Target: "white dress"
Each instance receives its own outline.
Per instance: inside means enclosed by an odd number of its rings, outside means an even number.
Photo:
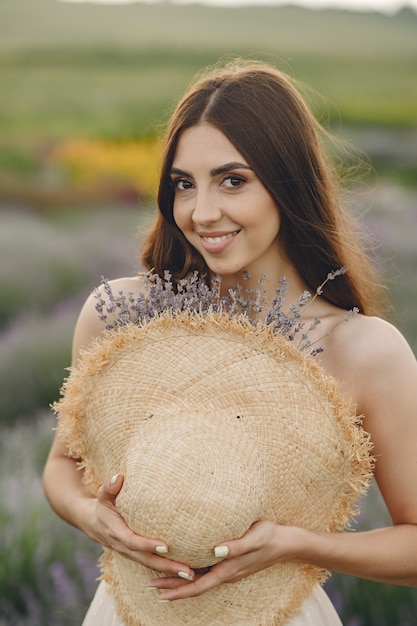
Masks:
[[[288,622],[286,626],[342,626],[342,623],[328,597],[321,587],[317,585],[309,597],[304,602],[298,615]],[[116,612],[115,605],[112,597],[108,593],[106,583],[101,582],[98,588],[84,620],[82,626],[124,626]]]

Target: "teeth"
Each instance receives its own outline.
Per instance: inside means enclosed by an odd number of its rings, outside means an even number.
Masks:
[[[208,242],[209,243],[218,243],[229,238],[233,237],[236,234],[237,230],[236,232],[221,236],[213,237],[204,237],[204,240]]]

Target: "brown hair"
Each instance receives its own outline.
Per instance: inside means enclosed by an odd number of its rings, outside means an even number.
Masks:
[[[323,298],[342,308],[349,309],[356,306],[365,314],[377,313],[381,292],[373,266],[364,251],[351,216],[342,209],[330,164],[326,160],[320,144],[318,131],[322,130],[292,82],[286,75],[268,65],[255,62],[236,61],[223,68],[217,68],[198,80],[180,101],[173,114],[167,131],[158,196],[159,215],[144,245],[142,259],[148,269],[153,268],[162,276],[165,269],[169,269],[176,281],[195,269],[209,277],[210,272],[200,254],[190,245],[174,222],[173,213],[174,192],[170,178],[170,171],[179,139],[185,129],[206,121],[221,130],[246,160],[279,207],[281,225],[278,237],[283,250],[313,293],[330,272],[341,267],[348,267],[348,272],[327,284]]]

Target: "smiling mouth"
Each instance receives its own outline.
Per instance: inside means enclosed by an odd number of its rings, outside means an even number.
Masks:
[[[212,236],[210,236],[200,235],[201,239],[210,244],[220,243],[221,242],[234,237],[241,231],[238,230],[224,235]]]

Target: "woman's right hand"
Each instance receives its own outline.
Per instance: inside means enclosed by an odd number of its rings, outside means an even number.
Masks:
[[[116,505],[116,498],[123,485],[123,475],[117,475],[100,487],[96,499],[92,500],[93,514],[90,518],[89,527],[86,531],[91,538],[102,545],[115,551],[127,558],[165,575],[173,575],[188,580],[194,580],[194,571],[186,565],[169,559],[169,546],[162,542],[155,539],[146,538],[136,534],[127,524],[118,511]]]

